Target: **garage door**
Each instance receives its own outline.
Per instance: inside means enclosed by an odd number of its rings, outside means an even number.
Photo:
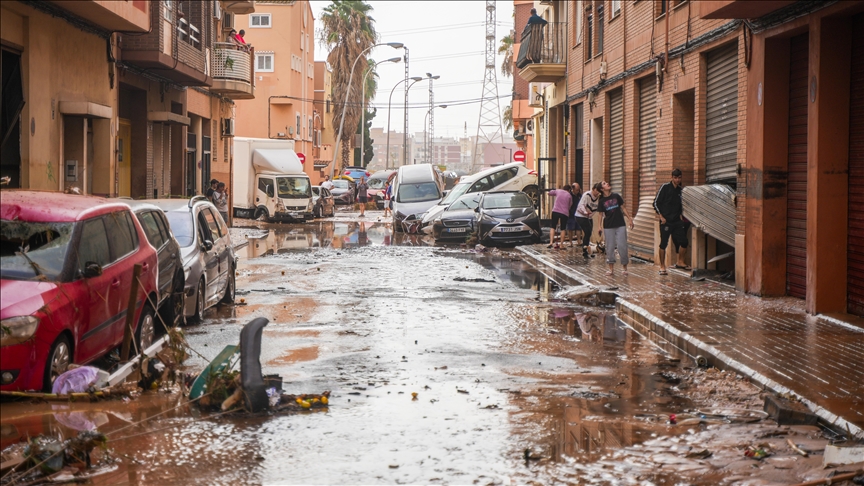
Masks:
[[[738,62],[737,42],[711,52],[707,55],[706,152],[706,180],[710,183],[720,182],[735,183],[736,179],[737,151],[737,126]]]
[[[849,313],[864,317],[864,35],[853,36],[850,112],[849,184],[848,270],[847,293],[847,309]],[[864,13],[853,17],[853,32],[864,32]]]
[[[654,249],[654,234],[657,222],[653,206],[656,188],[656,84],[653,76],[642,80],[638,85],[639,103],[639,203],[634,219],[635,226],[629,238],[630,245],[636,255],[653,261]]]
[[[809,34],[802,34],[791,39],[790,58],[789,103],[787,214],[786,249],[786,291],[788,295],[800,298],[806,298],[807,232],[807,164],[808,74]]]
[[[609,94],[610,111],[610,184],[614,190],[624,196],[624,167],[623,163],[624,155],[623,132],[623,90],[619,89]]]

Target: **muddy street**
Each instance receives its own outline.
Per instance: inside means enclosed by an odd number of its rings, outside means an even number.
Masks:
[[[240,250],[236,305],[213,308],[200,323],[184,328],[190,347],[198,353],[186,362],[189,372],[199,372],[225,345],[237,343],[241,327],[255,317],[267,317],[260,360],[265,374],[281,374],[286,394],[331,392],[329,409],[252,417],[240,414],[210,416],[187,404],[177,392],[151,391],[134,400],[77,404],[3,403],[3,448],[28,435],[49,434],[67,437],[94,426],[109,437],[109,452],[90,481],[95,484],[398,484],[413,483],[436,484],[704,484],[735,483],[752,476],[752,484],[789,484],[822,466],[820,456],[800,457],[785,444],[789,436],[804,447],[824,448],[825,438],[817,427],[779,427],[750,411],[762,409],[760,390],[730,373],[698,369],[686,358],[668,355],[616,321],[612,307],[578,304],[558,298],[562,289],[576,284],[534,268],[513,250],[478,252],[458,247],[437,247],[426,237],[396,235],[371,211],[364,222],[343,213],[333,220],[300,225],[262,225],[237,232],[250,243]],[[743,456],[748,444],[771,449],[773,456],[760,462]],[[678,414],[679,425],[669,424],[669,414]]]

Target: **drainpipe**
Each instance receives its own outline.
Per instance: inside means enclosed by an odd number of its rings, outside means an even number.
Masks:
[[[669,22],[671,14],[671,4],[670,0],[661,0],[666,3],[665,22],[665,53],[663,70],[665,71],[668,64],[669,52]]]

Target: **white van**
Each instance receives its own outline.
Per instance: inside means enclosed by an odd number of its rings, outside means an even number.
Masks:
[[[444,180],[439,171],[430,164],[402,165],[398,170],[393,184],[392,209],[394,231],[403,231],[409,233],[416,233],[426,211],[437,204],[441,199],[443,195]]]

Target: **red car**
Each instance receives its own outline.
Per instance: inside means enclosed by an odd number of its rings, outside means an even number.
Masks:
[[[148,302],[157,302],[157,254],[128,206],[122,203],[100,198],[45,192],[4,190],[0,196],[0,353],[0,390],[50,390],[55,378],[66,370],[70,363],[87,363],[105,354],[121,343],[135,264],[143,264],[135,318],[137,341],[145,348],[154,341],[154,309]]]

